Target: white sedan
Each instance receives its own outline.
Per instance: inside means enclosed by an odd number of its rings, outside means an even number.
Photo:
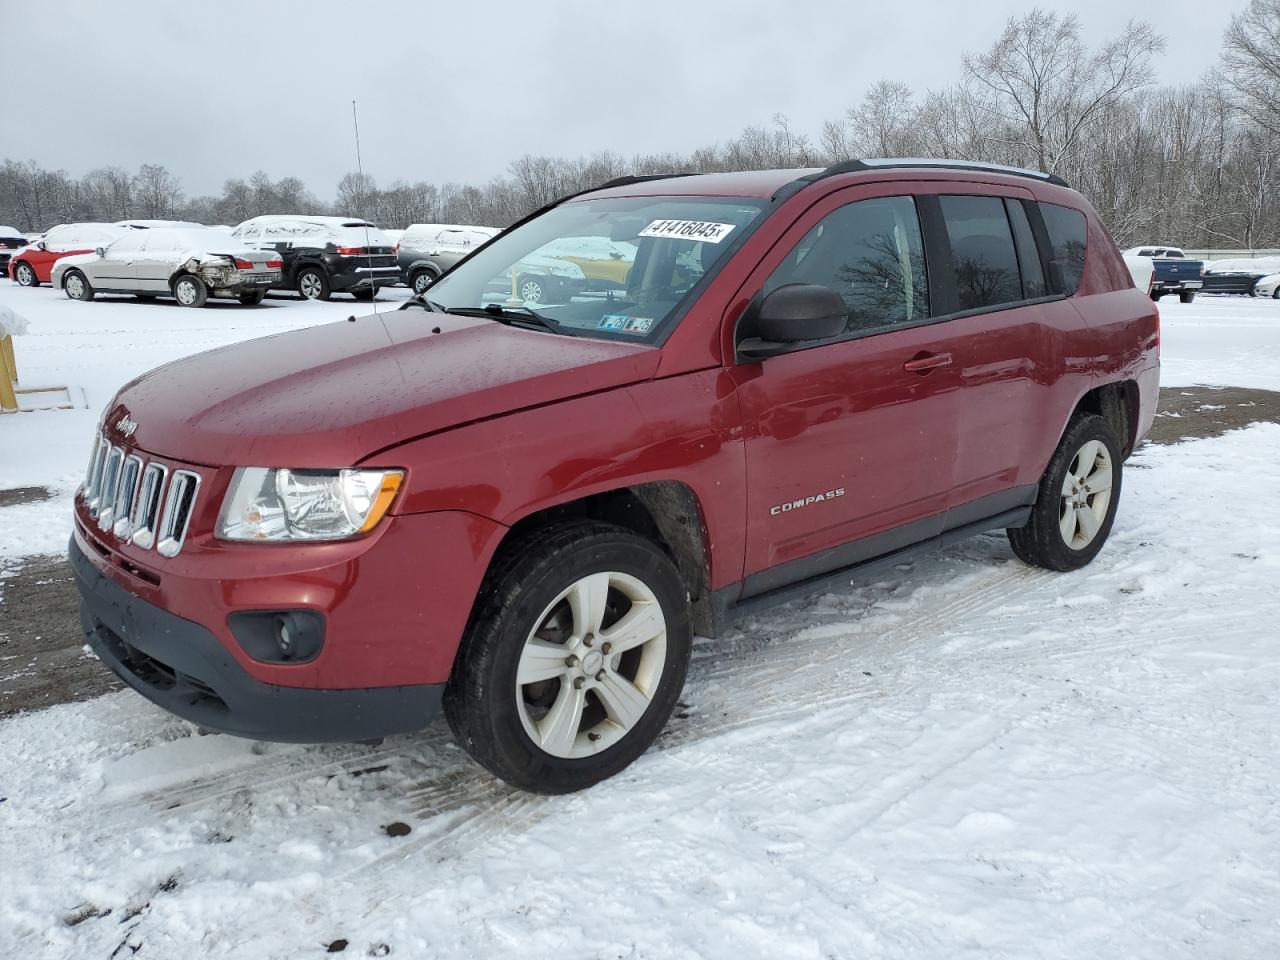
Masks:
[[[1252,290],[1252,295],[1256,297],[1270,297],[1276,299],[1280,299],[1280,272],[1263,277],[1256,282]]]
[[[209,297],[232,298],[247,306],[261,303],[267,290],[281,280],[282,261],[277,251],[252,249],[222,232],[203,227],[136,229],[91,253],[70,256],[58,260],[51,273],[52,286],[63,289],[72,300],[90,301],[98,292],[174,297],[181,306],[202,307]]]

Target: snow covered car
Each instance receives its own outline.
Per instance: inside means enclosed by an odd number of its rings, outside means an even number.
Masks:
[[[280,281],[282,261],[276,252],[252,249],[230,238],[226,233],[203,228],[156,228],[133,230],[92,253],[65,257],[54,264],[51,285],[63,289],[72,300],[90,301],[98,292],[173,297],[183,306],[202,307],[209,297],[238,299],[244,306],[260,304],[269,288]]]
[[[586,287],[586,276],[582,268],[577,264],[559,257],[546,256],[536,252],[523,257],[506,275],[513,279],[512,294],[522,302],[547,304],[566,301]]]
[[[7,226],[0,226],[0,275],[7,275],[7,269],[11,256],[18,250],[28,245],[28,241],[22,233],[15,228]]]
[[[500,232],[497,228],[435,224],[413,224],[405,230],[396,245],[397,256],[403,282],[419,294],[465,256]]]
[[[1280,273],[1276,273],[1263,277],[1255,283],[1252,292],[1253,296],[1258,297],[1269,297],[1275,299],[1280,299]]]
[[[276,253],[283,261],[283,274],[277,285],[281,289],[294,290],[306,299],[328,300],[334,292],[345,292],[360,300],[372,300],[380,288],[400,283],[401,273],[393,243],[374,225],[358,218],[322,216],[264,215],[242,222],[231,235],[251,247]]]
[[[32,287],[50,281],[52,268],[62,258],[91,252],[97,248],[116,239],[125,233],[125,229],[114,224],[83,222],[55,226],[41,237],[13,252],[8,268],[10,277],[21,286]]]

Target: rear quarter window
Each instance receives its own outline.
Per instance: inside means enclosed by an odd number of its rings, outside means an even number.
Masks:
[[[1080,211],[1055,204],[1040,202],[1039,206],[1050,242],[1050,284],[1055,293],[1071,296],[1077,291],[1080,285],[1086,257],[1087,229],[1085,217]]]

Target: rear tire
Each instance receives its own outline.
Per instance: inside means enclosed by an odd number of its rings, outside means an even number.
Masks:
[[[1042,478],[1030,518],[1024,527],[1007,529],[1007,534],[1015,555],[1028,564],[1062,572],[1078,569],[1089,563],[1105,544],[1112,527],[1121,491],[1122,459],[1120,442],[1110,424],[1103,417],[1093,414],[1081,414],[1072,419]]]
[[[1179,294],[1180,301],[1186,305],[1195,301],[1197,291],[1191,290],[1193,291],[1181,291]]]
[[[373,288],[361,289],[351,291],[352,295],[356,300],[366,302],[373,302],[376,298],[377,290]]]
[[[297,290],[304,299],[326,301],[330,299],[331,293],[328,279],[323,270],[316,267],[305,267],[298,273],[296,282]]]
[[[1162,292],[1158,292],[1152,291],[1150,295],[1151,300],[1157,302],[1161,299],[1164,294]]]
[[[185,274],[178,277],[173,283],[173,293],[180,306],[198,308],[206,304],[208,296],[208,289],[205,283],[197,276],[193,274]]]
[[[1272,295],[1272,299],[1280,300],[1280,287],[1279,285]]]
[[[584,789],[623,770],[650,746],[667,722],[683,688],[692,642],[686,589],[669,557],[655,544],[626,529],[594,521],[575,521],[507,543],[486,577],[444,695],[444,713],[459,743],[477,762],[510,785],[535,793],[560,794]]]
[[[421,295],[434,283],[437,277],[433,272],[424,269],[414,272],[410,278],[410,287],[415,295]]]
[[[88,302],[94,299],[95,291],[83,273],[78,270],[69,270],[63,281],[63,288],[69,298],[77,301]]]
[[[237,296],[239,303],[245,306],[256,306],[262,303],[266,294],[266,290],[245,291]]]
[[[33,268],[25,262],[19,262],[14,269],[14,279],[20,286],[27,287],[36,287],[41,284]]]

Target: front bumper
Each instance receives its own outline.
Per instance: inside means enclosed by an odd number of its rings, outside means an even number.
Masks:
[[[81,597],[81,624],[89,644],[102,661],[131,688],[166,710],[209,729],[255,739],[306,743],[360,741],[423,729],[438,714],[444,683],[352,689],[313,689],[273,685],[253,678],[208,629],[144,601],[102,574],[89,559],[73,535],[68,551]]]

